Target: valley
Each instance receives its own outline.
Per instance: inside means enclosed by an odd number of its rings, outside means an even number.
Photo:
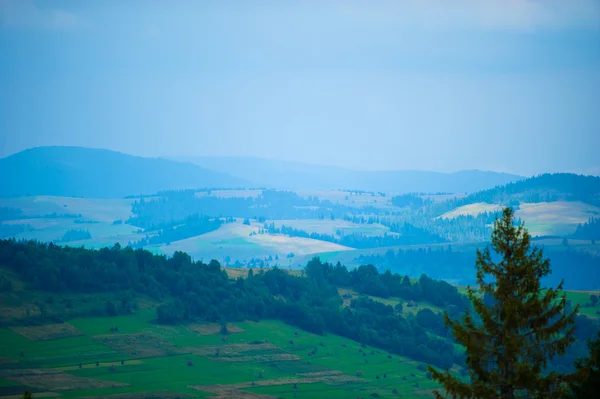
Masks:
[[[12,398],[27,387],[36,397],[127,399],[193,397],[244,397],[252,399],[345,397],[427,398],[438,385],[430,379],[427,364],[450,368],[455,377],[465,379],[461,348],[452,341],[443,325],[443,312],[458,316],[469,306],[464,287],[475,284],[475,252],[487,248],[495,219],[505,206],[511,206],[551,263],[553,273],[541,280],[544,285],[556,286],[563,278],[569,307],[580,306],[577,317],[581,337],[591,337],[600,319],[600,238],[595,231],[600,209],[597,178],[561,174],[535,177],[472,193],[447,193],[383,192],[343,189],[290,190],[240,187],[167,190],[113,198],[37,195],[0,198],[0,238],[5,248],[0,266],[0,398]],[[555,370],[566,371],[585,346],[582,338],[573,350],[552,364]],[[570,191],[571,184],[586,184],[589,190]]]

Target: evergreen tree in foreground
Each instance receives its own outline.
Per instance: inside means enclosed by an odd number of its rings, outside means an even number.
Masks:
[[[574,381],[571,387],[572,391],[571,398],[576,399],[594,399],[598,398],[600,391],[600,331],[596,338],[588,342],[588,345],[590,353],[588,358],[580,359],[576,362],[575,366],[582,376],[578,381]]]
[[[462,382],[447,371],[443,372],[429,367],[433,379],[441,383],[449,398],[558,398],[565,394],[567,376],[554,373],[543,374],[548,361],[557,354],[564,354],[567,348],[574,340],[574,319],[578,308],[566,315],[566,295],[562,294],[562,281],[556,289],[541,289],[539,280],[550,273],[550,262],[543,257],[542,251],[531,246],[529,234],[522,224],[515,226],[513,219],[514,214],[512,208],[505,208],[500,219],[495,221],[491,247],[501,258],[498,263],[494,262],[488,247],[482,252],[478,250],[476,262],[478,293],[469,287],[467,295],[473,304],[474,309],[481,319],[478,323],[468,309],[462,322],[453,321],[445,314],[445,322],[451,329],[457,341],[466,348],[466,361],[471,383]],[[492,304],[484,305],[484,294],[493,298]],[[436,398],[444,398],[439,392],[435,392]]]

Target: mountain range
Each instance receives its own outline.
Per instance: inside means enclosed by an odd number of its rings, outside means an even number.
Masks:
[[[163,190],[211,188],[272,188],[294,190],[346,189],[395,193],[408,192],[449,192],[454,193],[473,192],[520,180],[522,176],[487,171],[473,170],[445,173],[413,170],[399,171],[358,171],[329,166],[321,166],[249,157],[200,157],[173,159],[140,157],[104,149],[58,146],[32,148],[0,159],[0,196],[5,197],[36,195],[44,195],[110,198],[153,193]]]
[[[300,163],[249,157],[189,157],[180,159],[196,164],[205,168],[230,174],[232,176],[256,182],[265,187],[295,190],[315,190],[346,189],[394,193],[409,192],[438,192],[461,193],[478,191],[520,180],[525,177],[511,174],[477,170],[466,170],[450,173],[414,170],[364,171],[346,169],[333,166],[322,166]]]

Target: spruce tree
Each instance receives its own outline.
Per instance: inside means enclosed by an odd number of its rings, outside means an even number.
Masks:
[[[589,353],[589,357],[577,360],[575,366],[579,375],[577,379],[572,382],[571,387],[571,398],[576,399],[594,399],[598,398],[600,391],[600,332],[598,332],[596,339],[588,341]]]
[[[574,320],[578,307],[568,314],[565,309],[567,296],[562,292],[563,281],[556,288],[543,289],[539,280],[550,273],[550,262],[543,257],[542,250],[531,246],[530,237],[523,224],[515,225],[513,209],[505,208],[500,218],[495,221],[492,237],[491,247],[498,256],[498,262],[494,262],[489,247],[483,251],[477,250],[476,273],[479,289],[477,293],[469,287],[466,291],[478,318],[467,309],[462,322],[454,321],[445,313],[445,324],[450,327],[457,342],[466,348],[466,362],[471,382],[464,382],[449,373],[429,367],[432,377],[441,384],[448,397],[457,398],[558,398],[565,394],[567,376],[554,373],[545,373],[546,363],[556,355],[564,354],[567,348],[574,340]],[[491,297],[493,301],[484,303],[484,295]],[[435,392],[436,398],[444,398],[439,392]]]

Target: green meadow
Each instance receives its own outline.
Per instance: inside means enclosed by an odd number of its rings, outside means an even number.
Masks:
[[[210,325],[164,326],[155,324],[153,309],[144,309],[130,316],[80,318],[67,321],[74,332],[81,335],[47,340],[41,335],[32,340],[9,328],[0,328],[0,399],[20,394],[24,388],[30,389],[36,397],[59,398],[107,398],[132,399],[158,397],[224,398],[228,397],[306,399],[371,397],[390,398],[428,398],[436,385],[427,376],[423,364],[334,335],[315,335],[276,321],[242,322],[229,325],[230,333],[224,336]],[[119,332],[109,330],[116,326]]]

